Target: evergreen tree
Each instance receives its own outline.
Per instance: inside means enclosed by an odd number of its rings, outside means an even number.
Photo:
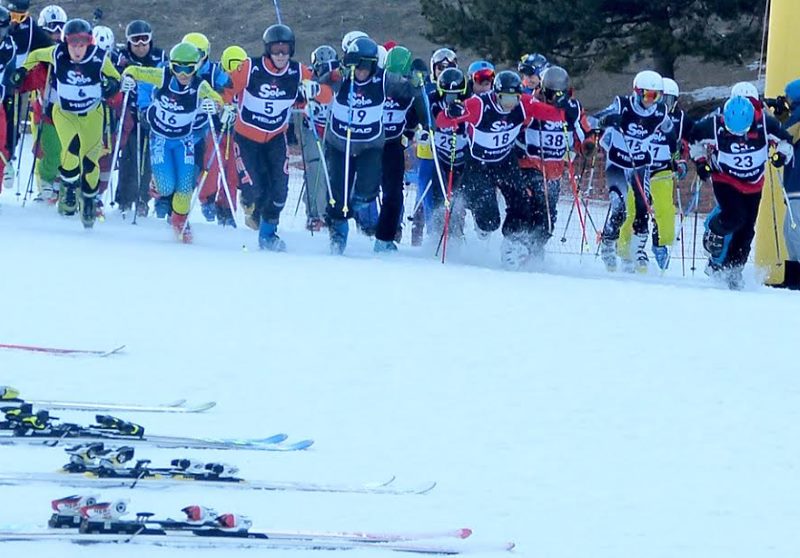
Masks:
[[[469,48],[498,61],[513,61],[525,52],[539,52],[568,65],[576,72],[598,62],[610,70],[620,70],[628,63],[649,55],[653,57],[656,71],[672,78],[678,55],[700,56],[708,60],[741,61],[741,55],[759,52],[764,3],[757,0],[443,0],[421,0],[423,14],[431,25],[430,37],[437,42]]]

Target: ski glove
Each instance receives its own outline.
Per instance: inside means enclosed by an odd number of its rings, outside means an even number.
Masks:
[[[303,95],[307,101],[314,99],[320,94],[321,88],[319,83],[312,80],[307,79],[302,81],[302,91]]]
[[[787,162],[786,156],[779,152],[774,152],[771,157],[771,164],[776,168],[780,168],[784,166]]]
[[[236,117],[236,108],[233,104],[228,104],[223,107],[220,116],[220,120],[224,128],[230,128],[235,123]]]
[[[26,77],[28,72],[25,68],[20,67],[14,70],[10,75],[8,79],[9,84],[14,88],[18,87],[22,84]]]
[[[102,98],[106,100],[110,99],[120,91],[120,81],[116,79],[107,77],[102,80],[101,84]]]
[[[781,95],[775,98],[776,99],[766,98],[764,101],[765,104],[772,109],[775,116],[780,117],[786,114],[791,112],[790,103],[786,97]]]
[[[124,75],[122,79],[121,86],[121,90],[124,94],[134,90],[136,87],[136,81],[132,77],[128,75]]]
[[[673,161],[673,169],[675,173],[678,180],[683,180],[687,176],[688,172],[688,165],[685,160],[680,159]]]
[[[412,73],[410,80],[411,85],[416,88],[423,87],[425,80],[425,75],[421,72],[417,71]]]
[[[600,125],[604,127],[612,127],[616,128],[620,125],[621,121],[621,116],[618,114],[609,114],[600,120]]]
[[[208,115],[212,116],[216,115],[218,111],[216,103],[210,98],[206,98],[202,100],[200,107],[203,112]]]
[[[776,168],[782,167],[791,161],[793,156],[793,146],[785,141],[781,141],[776,146],[775,151],[771,157],[771,163]]]
[[[463,104],[457,101],[455,101],[446,106],[445,112],[447,117],[451,119],[455,119],[459,118],[465,114],[465,108]]]
[[[697,175],[700,180],[704,182],[709,180],[711,177],[712,170],[710,165],[706,161],[700,162],[696,162],[697,170]]]

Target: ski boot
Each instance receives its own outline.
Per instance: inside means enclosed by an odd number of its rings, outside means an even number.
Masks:
[[[193,240],[193,234],[190,225],[187,221],[188,217],[187,215],[180,215],[176,213],[172,213],[170,220],[171,224],[177,240],[185,244],[191,244]]]
[[[379,216],[376,202],[374,200],[371,202],[354,202],[353,207],[353,214],[356,224],[363,234],[371,238],[375,236],[377,229]]]
[[[214,222],[217,218],[217,207],[214,198],[209,198],[201,204],[201,211],[203,215],[207,222]]]
[[[722,258],[726,245],[726,236],[719,235],[707,229],[704,233],[703,238],[703,244],[704,248],[708,253],[712,260],[713,260],[717,263],[721,263]]]
[[[313,232],[318,232],[322,229],[324,225],[324,221],[318,217],[308,217],[306,223],[306,230]]]
[[[81,192],[80,199],[81,220],[85,229],[92,229],[97,217],[96,210],[96,194],[92,193],[88,194],[84,192]]]
[[[379,253],[390,253],[397,252],[398,248],[396,244],[392,241],[388,241],[376,239],[374,245],[374,252]]]
[[[156,199],[155,204],[155,211],[157,218],[162,219],[166,219],[171,214],[172,210],[172,196],[163,196]]]
[[[638,273],[643,274],[648,272],[649,260],[646,251],[646,246],[648,237],[647,233],[637,233],[633,235],[632,240],[631,250],[635,255],[635,259],[634,270]]]
[[[670,259],[670,251],[668,246],[659,246],[653,245],[652,250],[658,266],[662,271],[666,271],[669,265]]]
[[[146,218],[149,213],[149,205],[148,207],[149,200],[140,200],[136,205],[136,213],[137,217]]]
[[[216,206],[216,218],[217,222],[220,226],[236,228],[236,222],[233,215],[232,211],[227,207],[220,206]]]
[[[347,220],[340,220],[329,220],[328,225],[330,240],[330,250],[332,255],[343,255],[346,247],[349,230],[349,224]]]
[[[530,256],[530,249],[519,234],[511,234],[507,236],[504,234],[501,246],[501,263],[504,269],[511,271],[516,271],[525,266]]]
[[[259,248],[262,250],[266,250],[274,252],[286,252],[286,245],[284,241],[278,237],[276,233],[277,229],[277,223],[269,222],[265,220],[262,220],[259,230]]]
[[[615,272],[617,269],[617,257],[616,238],[614,240],[603,238],[601,242],[600,251],[601,258],[608,272]]]
[[[78,208],[77,187],[74,182],[70,183],[65,181],[60,189],[58,203],[58,213],[67,216],[72,216],[77,212]]]
[[[104,205],[101,199],[97,195],[95,198],[95,211],[96,219],[101,222],[105,221]]]

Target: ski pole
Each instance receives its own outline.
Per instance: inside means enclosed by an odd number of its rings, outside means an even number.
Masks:
[[[410,222],[414,220],[414,215],[418,210],[420,206],[424,203],[424,199],[428,192],[429,192],[433,182],[431,178],[428,182],[426,186],[418,200],[417,200],[411,213],[407,218]]]
[[[451,200],[454,176],[454,164],[456,155],[457,139],[457,125],[453,131],[450,142],[450,164],[446,197],[445,206],[445,214],[443,234],[442,251],[442,263],[445,263],[446,256],[447,242],[449,234],[449,225],[452,212]],[[434,151],[434,158],[438,157]]]
[[[675,186],[679,212],[680,232],[681,255],[682,271],[682,276],[685,277],[685,260],[684,237],[684,218],[685,218],[681,196],[680,183],[673,174],[673,180],[675,180]]]
[[[303,124],[303,117],[299,119],[295,119],[295,128],[298,133],[299,140],[301,151],[301,155],[303,162],[303,175],[304,179],[303,183],[294,214],[295,218],[299,211],[299,207],[304,194],[306,197],[306,203],[307,213],[311,212],[312,203],[309,182],[309,174],[307,168],[306,154],[305,149],[304,132],[302,128]],[[317,168],[317,175],[316,179],[318,180],[319,176],[319,168]],[[315,231],[310,230],[312,237]],[[313,122],[311,124],[313,127]]]
[[[121,139],[122,138],[123,126],[126,114],[130,91],[126,91],[123,98],[120,120],[117,131],[117,135],[111,161],[111,173],[109,177],[109,186],[110,206],[114,207],[115,203],[114,186],[114,169],[117,165]],[[119,169],[117,169],[117,182],[119,179]]]
[[[15,130],[18,142],[17,159],[17,163],[18,167],[21,167],[21,163],[22,153],[26,135],[24,128],[26,120],[22,118],[21,114],[18,110],[22,107],[17,106],[17,113],[18,115]],[[20,197],[20,174],[19,169],[15,174],[16,192],[16,196]],[[30,95],[28,95],[26,102],[26,107],[24,113],[26,119],[30,109]],[[33,173],[35,165],[35,160],[30,172]]]
[[[304,118],[306,118],[310,129],[314,138],[317,149],[320,159],[320,163],[325,180],[330,205],[335,206],[335,200],[332,191],[329,174],[322,144],[322,139],[317,131],[315,122],[311,116],[309,103],[307,103],[304,112]]]
[[[426,112],[426,116],[428,127],[429,139],[434,165],[439,183],[445,202],[446,209],[449,204],[442,173],[438,158],[436,155],[435,128],[433,121],[432,113],[428,96],[423,87],[422,95]],[[422,76],[420,72],[420,81],[422,83]]]
[[[136,224],[136,222],[138,211],[139,200],[141,189],[142,167],[142,159],[141,126],[140,120],[137,114],[136,131],[136,138],[137,182],[136,200],[135,201],[134,214],[132,224]]]
[[[274,7],[275,7],[277,22],[278,24],[282,24],[282,20],[280,8],[279,4],[279,0],[273,0]]]
[[[214,150],[219,169],[219,175],[221,179],[225,195],[229,205],[230,210],[237,228],[240,228],[240,224],[237,218],[237,214],[235,206],[234,206],[228,184],[220,148],[219,143],[219,138],[216,132],[213,120],[210,114],[207,114],[209,126],[214,146]]]
[[[588,244],[585,221],[580,206],[580,200],[578,186],[575,179],[573,163],[571,158],[569,156],[569,138],[566,120],[562,125],[562,129],[564,136],[565,148],[566,146],[565,157],[567,160],[568,175],[573,192],[574,201],[574,205],[578,206],[577,211],[578,216],[581,227],[582,238],[581,249],[581,256],[583,253],[585,248]],[[548,222],[549,220],[549,212],[548,214]]]
[[[778,179],[781,187],[784,200],[787,210],[787,214],[790,221],[790,225],[793,230],[797,228],[797,224],[795,220],[794,214],[791,206],[789,197],[785,187],[783,176],[784,175],[778,174]],[[780,171],[777,170],[773,170],[776,174]]]
[[[351,64],[349,76],[350,80],[348,99],[348,122],[346,134],[346,139],[344,179],[344,188],[343,215],[347,220],[347,215],[349,211],[349,185],[350,157],[352,138],[352,128],[354,93],[355,86],[354,83],[356,66]]]
[[[690,205],[694,207],[693,244],[692,251],[692,264],[690,269],[693,277],[696,269],[696,256],[697,234],[698,227],[699,207],[701,180],[697,177],[694,188],[693,197],[692,201]]]

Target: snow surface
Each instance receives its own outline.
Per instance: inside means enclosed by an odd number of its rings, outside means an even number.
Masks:
[[[396,256],[375,257],[368,239],[355,235],[344,258],[328,256],[326,234],[311,237],[292,216],[299,183],[294,179],[281,233],[291,250],[285,254],[259,253],[254,232],[195,223],[195,245],[177,245],[167,225],[149,217],[134,228],[113,212],[92,231],[33,203],[23,209],[12,191],[0,196],[1,342],[106,349],[125,343],[126,353],[110,358],[70,358],[0,350],[0,384],[14,385],[30,398],[161,403],[181,398],[218,401],[218,407],[199,415],[122,414],[156,434],[261,437],[280,432],[317,441],[310,450],[289,454],[141,449],[136,454],[160,463],[182,456],[237,464],[246,478],[341,483],[376,481],[397,474],[397,485],[436,480],[439,486],[424,497],[205,490],[184,486],[169,490],[106,490],[104,499],[131,498],[130,509],[177,517],[182,506],[198,503],[251,516],[255,529],[422,531],[471,526],[474,544],[516,541],[518,555],[552,558],[785,558],[800,552],[798,481],[800,385],[795,361],[800,302],[797,294],[753,286],[741,293],[719,289],[703,276],[683,278],[676,260],[668,277],[608,275],[594,256],[553,255],[542,272],[512,273],[499,270],[497,237],[485,246],[473,238],[444,266],[426,250],[404,245]],[[112,556],[249,556],[258,550],[197,550],[5,542],[0,554],[91,558]],[[45,528],[51,500],[74,492],[70,488],[32,485],[0,488],[0,528]],[[66,460],[61,449],[0,446],[0,471],[53,471]],[[66,420],[91,422],[91,413],[58,412]],[[358,550],[346,556],[375,556],[379,551]],[[291,551],[280,555],[319,556],[319,552]]]

